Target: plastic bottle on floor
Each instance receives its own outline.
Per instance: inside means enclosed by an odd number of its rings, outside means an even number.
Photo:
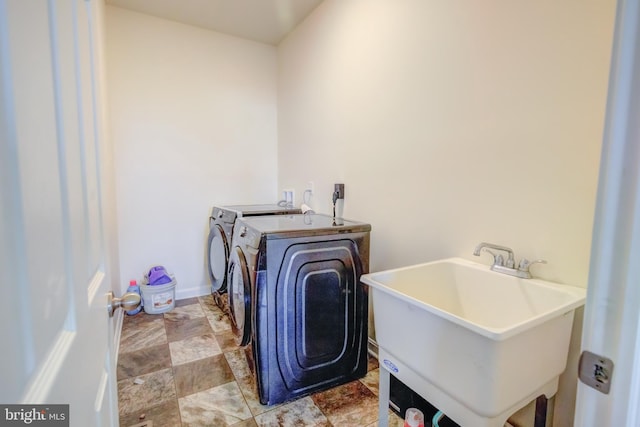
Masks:
[[[416,408],[408,408],[405,414],[405,418],[404,427],[424,427],[424,415],[421,411]]]
[[[136,280],[130,280],[130,283],[127,292],[133,292],[139,294],[137,295],[141,295],[140,288]],[[142,300],[141,298],[140,305],[134,309],[127,311],[126,312],[127,315],[133,315],[137,314],[141,311],[142,307]]]

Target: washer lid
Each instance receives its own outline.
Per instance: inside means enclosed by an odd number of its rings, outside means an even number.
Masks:
[[[236,212],[237,217],[251,216],[268,215],[291,214],[297,214],[301,213],[301,208],[280,206],[277,204],[251,204],[247,205],[230,205],[221,207],[221,209],[225,209],[231,211]]]
[[[278,238],[284,238],[300,236],[321,235],[326,235],[344,233],[363,232],[367,232],[371,230],[370,224],[338,218],[334,218],[328,215],[307,213],[304,214],[250,217],[238,219],[237,226],[244,226],[262,235],[266,235],[267,239]]]

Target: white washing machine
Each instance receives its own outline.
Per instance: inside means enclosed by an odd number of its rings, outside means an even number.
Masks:
[[[228,302],[226,294],[227,288],[227,274],[229,255],[235,222],[239,218],[255,216],[296,214],[302,213],[299,208],[288,206],[281,206],[277,204],[249,204],[243,205],[213,206],[209,221],[210,230],[208,238],[207,253],[209,275],[212,286],[212,293],[216,303],[223,311],[228,312]]]

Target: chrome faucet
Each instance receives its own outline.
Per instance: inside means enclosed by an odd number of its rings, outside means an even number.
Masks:
[[[483,242],[477,245],[473,253],[475,256],[479,256],[482,250],[488,252],[494,256],[494,265],[505,266],[511,268],[515,267],[514,253],[512,249],[504,246]],[[506,252],[509,256],[505,264],[504,259],[501,254],[496,254],[492,251],[489,250],[489,248]]]
[[[528,279],[533,278],[529,270],[531,265],[537,263],[547,264],[546,260],[536,260],[531,262],[524,258],[520,262],[516,269],[515,264],[514,253],[512,249],[504,246],[483,242],[474,249],[473,255],[479,256],[483,250],[490,253],[494,257],[494,261],[490,269],[494,271],[522,278]],[[505,262],[503,255],[492,251],[491,249],[505,252],[509,255]]]

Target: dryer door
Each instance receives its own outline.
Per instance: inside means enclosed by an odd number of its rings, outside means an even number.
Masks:
[[[226,273],[228,264],[229,250],[229,246],[226,235],[222,227],[218,224],[212,222],[208,239],[208,269],[210,278],[212,285],[212,292],[217,292],[221,293],[225,292],[227,287],[226,278]]]
[[[251,286],[248,267],[244,254],[240,248],[236,246],[232,252],[229,263],[229,305],[232,323],[232,328],[236,338],[236,343],[240,346],[244,346],[248,344],[251,336]]]

